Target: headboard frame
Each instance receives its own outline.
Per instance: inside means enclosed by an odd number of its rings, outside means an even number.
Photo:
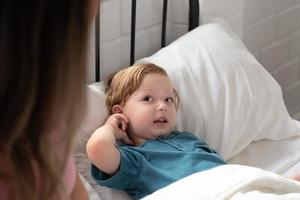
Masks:
[[[100,17],[99,12],[96,17],[95,24],[95,77],[95,81],[98,82],[100,81],[100,29],[99,31],[100,25]],[[130,50],[130,65],[132,65],[135,61],[135,42],[136,20],[136,6],[137,2],[136,0],[132,0],[131,13],[131,29]],[[189,0],[189,14],[188,31],[190,31],[195,28],[199,25],[199,0]],[[161,48],[165,47],[166,39],[166,32],[167,12],[168,0],[163,0],[162,26],[161,39]]]

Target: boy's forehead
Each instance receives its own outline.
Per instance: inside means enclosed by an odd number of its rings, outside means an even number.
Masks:
[[[149,73],[145,75],[142,79],[141,84],[144,82],[163,82],[168,83],[172,85],[171,79],[170,79],[168,75],[156,72],[152,72],[154,73]]]
[[[173,94],[174,92],[174,88],[170,85],[161,86],[157,85],[142,85],[135,91],[138,93],[155,93],[162,92],[170,94]]]
[[[159,74],[155,73],[157,74],[148,74],[144,77],[143,78],[140,84],[140,86],[149,87],[149,88],[158,87],[173,87],[173,85],[169,77],[163,74]]]

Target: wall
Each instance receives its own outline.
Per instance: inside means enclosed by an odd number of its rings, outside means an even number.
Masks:
[[[225,19],[245,43],[247,47],[282,86],[284,98],[289,111],[293,116],[298,114],[300,119],[300,6],[300,0],[228,0],[224,1],[216,0],[200,0],[201,10],[201,14],[200,19],[201,23],[206,23],[215,18],[221,18]],[[100,56],[101,74],[100,78],[102,79],[112,72],[129,65],[130,25],[131,0],[104,0],[101,5],[100,28]],[[160,47],[161,21],[163,0],[137,0],[137,7],[136,59],[150,55],[157,51]],[[188,0],[169,0],[168,9],[167,36],[167,43],[169,43],[177,38],[181,35],[187,32],[188,10]],[[89,82],[94,81],[93,56],[91,56],[90,67],[89,78]],[[92,37],[91,44],[91,55],[92,55],[94,51]]]
[[[244,34],[244,41],[249,50],[253,53],[263,66],[272,74],[282,87],[284,99],[288,109],[291,114],[296,116],[299,120],[300,106],[300,0],[245,0]]]

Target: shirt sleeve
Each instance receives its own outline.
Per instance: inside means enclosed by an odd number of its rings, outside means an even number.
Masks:
[[[121,147],[119,148],[121,155],[121,157],[120,166],[117,172],[111,176],[108,175],[103,172],[94,165],[92,163],[91,170],[91,174],[92,176],[98,184],[112,188],[117,189],[124,190],[129,188],[133,186],[136,184],[139,176],[139,170],[138,166],[140,166],[141,161],[141,157],[138,153],[131,149],[125,147]]]

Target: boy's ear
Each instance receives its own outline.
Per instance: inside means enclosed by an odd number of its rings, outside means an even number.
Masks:
[[[118,113],[122,113],[122,106],[117,104],[112,107],[112,112],[113,114]]]

